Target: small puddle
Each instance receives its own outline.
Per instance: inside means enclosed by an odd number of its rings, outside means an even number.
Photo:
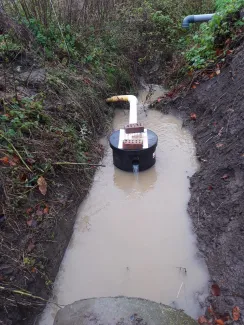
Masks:
[[[152,110],[148,110],[148,106],[143,104],[148,96],[148,89],[139,94],[140,106],[138,120],[158,135],[159,139],[157,150],[157,161],[154,167],[144,172],[134,174],[124,172],[115,168],[112,161],[112,151],[108,149],[103,162],[107,166],[97,171],[94,182],[89,195],[80,207],[72,238],[60,268],[54,287],[54,301],[61,305],[67,305],[81,299],[95,297],[122,296],[141,297],[182,309],[188,314],[195,318],[202,312],[199,302],[204,301],[207,291],[208,274],[204,263],[197,255],[195,237],[192,231],[191,222],[187,212],[187,203],[190,197],[189,188],[189,177],[199,168],[195,156],[195,149],[194,142],[189,132],[182,127],[182,121],[175,117]],[[57,309],[56,305],[48,305],[44,312],[40,325],[52,325]],[[128,122],[128,111],[117,110],[114,119],[114,129],[118,129]],[[163,90],[159,87],[154,86],[154,91],[150,100],[162,95]]]

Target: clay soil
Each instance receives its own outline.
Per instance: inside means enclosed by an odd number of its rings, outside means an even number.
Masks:
[[[201,164],[201,168],[191,179],[191,197],[188,208],[193,224],[193,228],[197,237],[199,250],[205,259],[211,277],[210,290],[207,305],[212,306],[219,316],[227,313],[232,317],[232,310],[234,306],[239,306],[241,311],[244,312],[244,181],[244,46],[242,45],[227,58],[227,63],[218,76],[207,81],[201,81],[196,89],[187,90],[187,94],[170,101],[170,103],[161,103],[157,106],[164,112],[175,112],[183,118],[185,125],[191,129],[196,143],[197,155]],[[211,292],[211,287],[215,283],[220,289],[220,296],[215,296],[216,292]],[[241,319],[234,324],[244,324]],[[196,120],[194,114],[191,119],[191,113],[196,114]]]

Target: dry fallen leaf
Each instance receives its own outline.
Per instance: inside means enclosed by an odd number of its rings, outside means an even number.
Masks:
[[[26,174],[22,173],[19,175],[19,180],[22,182],[26,182],[28,180],[28,176]]]
[[[217,284],[213,284],[211,289],[213,296],[220,296],[220,289],[218,285]]]
[[[230,316],[229,313],[226,313],[221,316],[221,320],[223,320],[223,322],[226,322],[230,320]]]
[[[34,243],[32,242],[30,242],[27,248],[27,252],[31,252],[35,247]]]
[[[90,85],[91,83],[91,82],[88,78],[84,78],[83,80],[85,84]]]
[[[45,214],[48,214],[49,212],[49,208],[46,206],[43,210],[44,215]]]
[[[27,214],[29,214],[33,211],[32,208],[28,208],[26,211]]]
[[[13,160],[9,160],[9,165],[12,166],[16,166],[17,165]]]
[[[228,55],[232,53],[234,51],[232,50],[227,50],[226,53],[226,55]]]
[[[166,96],[172,98],[174,94],[174,92],[172,91],[167,93],[166,92]]]
[[[238,321],[240,317],[240,308],[237,306],[236,306],[234,307],[233,308],[232,312],[233,316],[233,320]]]
[[[27,158],[26,160],[27,164],[32,165],[36,162],[33,158]]]
[[[27,225],[30,227],[31,227],[35,228],[37,225],[37,221],[33,219],[31,219],[27,221]]]
[[[221,49],[216,49],[216,55],[219,56],[223,54],[223,50]]]
[[[0,158],[0,160],[3,164],[8,165],[9,163],[9,158],[5,156],[6,157]]]
[[[39,216],[43,216],[44,211],[40,209],[39,209],[36,211],[36,215]]]
[[[221,143],[219,143],[215,145],[217,146],[215,147],[219,148],[223,146],[223,144]]]
[[[19,164],[20,160],[18,156],[14,155],[9,161],[9,165],[12,166],[17,166],[15,165]]]
[[[29,220],[27,220],[27,225],[30,226],[32,225],[32,221],[34,220],[31,219]]]
[[[212,307],[210,305],[208,308],[208,313],[213,316],[214,314],[215,316],[215,313]]]
[[[47,183],[44,177],[42,176],[38,178],[37,183],[39,187],[39,192],[40,190],[41,194],[46,195],[47,189]]]
[[[204,324],[202,325],[207,324],[208,324],[208,321],[205,316],[202,316],[198,318],[198,323],[200,324]]]
[[[225,180],[229,178],[229,175],[228,174],[224,174],[221,178]]]
[[[21,163],[20,162],[20,158],[16,155],[14,155],[12,159],[12,161],[16,163],[17,164]]]
[[[229,45],[231,42],[232,41],[231,38],[228,38],[225,42],[226,45]]]

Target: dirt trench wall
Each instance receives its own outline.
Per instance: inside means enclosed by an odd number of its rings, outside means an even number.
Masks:
[[[240,46],[235,55],[227,57],[228,64],[217,77],[202,83],[195,89],[190,90],[185,98],[178,98],[167,105],[160,104],[158,105],[164,112],[175,111],[183,117],[186,125],[191,128],[196,142],[197,154],[201,163],[201,169],[191,178],[191,197],[188,210],[192,218],[194,231],[197,235],[199,251],[204,255],[212,281],[220,285],[221,293],[219,297],[209,297],[209,302],[221,312],[229,311],[234,305],[238,305],[243,311],[244,307],[244,191],[244,46]],[[197,117],[195,121],[190,119],[190,113],[195,113]]]
[[[0,325],[33,325],[37,315],[42,311],[52,292],[52,286],[73,230],[77,209],[89,190],[96,167],[103,155],[103,147],[98,141],[100,137],[109,127],[113,113],[104,100],[109,90],[104,80],[99,80],[88,72],[80,71],[73,71],[67,67],[57,63],[45,62],[45,67],[39,57],[30,53],[17,53],[7,65],[0,57],[0,133],[1,137],[0,158]],[[45,193],[40,193],[38,181],[42,175],[46,182]],[[21,120],[20,126],[15,126],[14,117],[17,113]],[[11,137],[7,132],[12,128],[16,132]],[[37,113],[44,118],[40,124]],[[21,131],[25,123],[26,129]],[[16,162],[11,162],[14,156]]]

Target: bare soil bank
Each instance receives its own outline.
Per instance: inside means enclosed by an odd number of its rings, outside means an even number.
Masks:
[[[208,81],[202,82],[196,89],[188,91],[186,96],[177,98],[166,104],[161,102],[155,106],[165,112],[176,112],[182,116],[185,124],[192,130],[196,142],[197,154],[201,163],[201,168],[191,179],[191,197],[188,209],[192,218],[194,230],[197,236],[199,249],[204,256],[209,270],[212,282],[217,284],[220,288],[220,296],[214,296],[211,292],[208,303],[222,315],[226,313],[232,314],[232,308],[237,305],[242,311],[244,307],[244,189],[244,52],[244,45],[235,50],[235,55],[227,57],[228,63],[218,76]],[[241,320],[234,324],[243,324]],[[191,113],[196,114],[196,120],[194,114],[191,118]]]
[[[106,87],[94,79],[88,81],[89,76],[79,72],[75,73],[62,66],[44,66],[32,56],[20,53],[8,64],[4,64],[4,60],[0,58],[0,159],[0,325],[34,324],[36,317],[43,309],[52,292],[52,285],[72,233],[77,209],[89,190],[96,167],[103,155],[103,149],[98,140],[111,121],[112,111],[105,105]],[[16,132],[11,138],[6,132],[15,126],[15,114],[19,114]],[[36,114],[37,108],[45,119],[39,125],[31,115]],[[41,178],[45,179],[44,192],[40,192],[37,180]],[[32,123],[31,131],[21,131],[25,123]],[[45,99],[36,101],[40,96]]]

